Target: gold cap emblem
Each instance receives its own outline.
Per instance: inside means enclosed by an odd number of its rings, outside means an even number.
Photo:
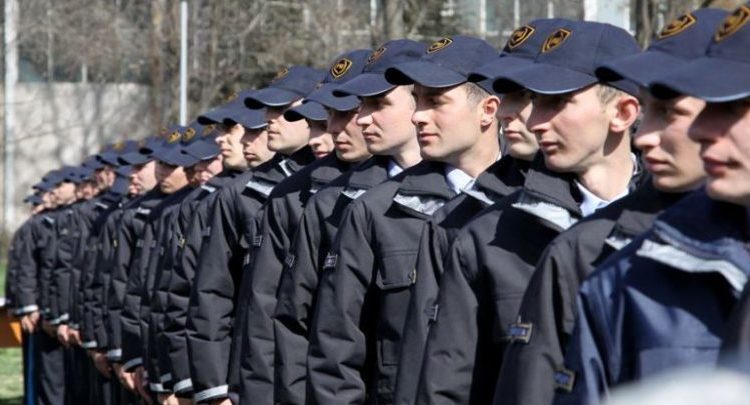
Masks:
[[[450,37],[445,37],[435,42],[428,48],[427,53],[430,54],[441,50],[445,48],[450,45],[453,41]]]
[[[346,74],[353,64],[353,62],[347,58],[343,58],[335,62],[331,67],[330,72],[335,79],[337,79]]]
[[[676,35],[682,32],[688,28],[696,23],[696,18],[691,14],[686,14],[677,18],[664,27],[657,36],[658,39],[662,39]]]
[[[168,144],[169,143],[173,143],[179,141],[181,137],[180,133],[177,131],[175,131],[171,133],[167,139]]]
[[[187,142],[191,140],[196,134],[196,132],[194,128],[190,127],[186,129],[184,134],[183,137],[183,141]]]
[[[517,48],[525,42],[534,34],[535,30],[536,29],[529,25],[525,25],[516,29],[511,35],[506,45],[506,47],[510,50]]]
[[[557,48],[563,44],[572,34],[570,30],[564,29],[559,29],[549,36],[545,41],[542,47],[542,53],[546,53],[551,51]]]
[[[724,20],[715,34],[714,37],[715,42],[720,42],[740,30],[750,19],[750,8],[746,5],[742,5]]]
[[[373,63],[376,61],[383,55],[387,48],[386,47],[381,45],[380,47],[373,51],[369,57],[368,58],[367,63],[368,65]]]

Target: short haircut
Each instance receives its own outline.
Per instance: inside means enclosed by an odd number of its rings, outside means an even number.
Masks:
[[[600,83],[597,90],[597,94],[602,104],[605,105],[618,98],[629,94],[625,92],[609,85]]]
[[[476,105],[490,95],[487,91],[476,83],[467,81],[463,85],[466,90],[467,95],[467,99],[471,104]]]

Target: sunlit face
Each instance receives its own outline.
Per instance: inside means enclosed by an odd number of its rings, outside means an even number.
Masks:
[[[254,130],[250,129],[245,129],[244,135],[242,136],[243,156],[247,164],[250,168],[254,168],[274,157],[275,153],[268,148],[268,134],[266,128]]]
[[[183,167],[179,166],[174,166],[161,162],[157,162],[156,167],[156,177],[160,190],[166,194],[171,194],[179,190],[188,184],[188,179]]]
[[[76,187],[74,183],[67,181],[62,182],[52,191],[55,199],[58,204],[66,204],[72,202],[76,197],[75,193],[76,191]]]
[[[208,160],[200,161],[193,166],[192,175],[192,182],[199,185],[204,185],[212,178],[223,170],[223,158],[221,153],[212,159]]]
[[[607,112],[607,107],[601,101],[598,94],[598,86],[596,85],[575,92],[558,95],[550,95],[532,94],[532,109],[527,126],[536,136],[547,167],[558,172],[566,172],[581,173],[606,159],[605,145],[608,139],[610,122],[610,116]]]
[[[364,97],[356,120],[357,124],[361,129],[370,154],[391,156],[396,154],[416,138],[416,127],[410,122],[416,106],[409,86],[398,86],[383,95],[375,97]]]
[[[95,176],[96,186],[101,190],[107,189],[109,187],[114,183],[115,177],[115,173],[113,168],[106,164],[103,168],[95,170]]]
[[[310,129],[310,136],[308,141],[308,145],[317,159],[325,157],[334,150],[334,143],[332,134],[328,132],[326,122],[324,121],[308,121]]]
[[[473,102],[469,99],[466,84],[447,88],[430,88],[419,85],[414,85],[414,94],[416,105],[416,109],[411,119],[413,124],[417,127],[417,133],[421,154],[424,159],[446,162],[454,165],[460,163],[460,156],[474,147],[478,144],[482,134],[482,124],[483,102]]]
[[[539,149],[537,139],[533,132],[527,129],[527,123],[532,110],[531,99],[531,95],[528,91],[522,90],[503,95],[502,100],[497,115],[501,128],[501,133],[507,147],[508,154],[516,158],[531,161]]]
[[[668,192],[679,192],[691,190],[701,184],[705,176],[702,163],[699,156],[700,145],[692,140],[687,136],[689,127],[704,107],[706,102],[692,97],[681,97],[670,100],[658,100],[645,93],[643,99],[643,116],[634,139],[634,145],[642,151],[642,158],[647,170],[652,174],[652,180],[656,188]]]
[[[130,177],[130,181],[129,192],[133,195],[140,195],[154,188],[157,183],[155,169],[155,161],[150,161],[141,165],[133,165]]]
[[[707,176],[706,190],[712,198],[746,206],[750,206],[750,98],[736,101],[724,103],[708,103],[691,126],[689,130],[690,137],[700,144],[700,154]]]
[[[243,146],[241,140],[245,132],[244,126],[237,124],[231,126],[220,126],[219,130],[219,134],[216,138],[216,142],[220,148],[220,152],[223,157],[223,162],[225,167],[237,170],[245,170],[248,166],[243,155]]]
[[[269,107],[266,111],[266,116],[268,136],[268,148],[272,151],[281,153],[286,155],[290,155],[307,144],[310,136],[310,128],[306,120],[288,121],[284,116],[284,112],[289,108],[295,107],[302,104],[301,99],[286,107]]]
[[[328,131],[333,134],[337,157],[348,162],[355,162],[363,160],[370,156],[361,127],[357,125],[358,112],[355,110],[345,112],[333,110],[329,110],[328,121]]]

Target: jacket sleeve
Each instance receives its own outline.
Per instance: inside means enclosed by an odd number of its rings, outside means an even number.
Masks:
[[[141,331],[141,297],[146,286],[146,281],[153,238],[153,228],[147,223],[144,227],[143,233],[137,244],[136,254],[128,275],[122,310],[120,318],[122,333],[122,357],[123,369],[130,371],[143,364],[143,355],[142,351],[143,345]]]
[[[418,282],[414,284],[406,318],[400,352],[400,358],[396,384],[395,403],[400,405],[413,404],[415,399],[427,336],[430,325],[434,319],[439,285],[438,278],[444,271],[444,256],[450,247],[444,231],[433,221],[429,219],[423,229],[416,266]]]
[[[521,404],[534,403],[551,403],[555,390],[555,373],[563,367],[563,350],[571,332],[576,309],[577,279],[574,286],[568,286],[567,279],[575,275],[570,245],[562,238],[550,245],[535,270],[523,299],[519,312],[519,322],[532,326],[530,339],[511,340],[506,350],[495,396],[495,403]]]
[[[363,204],[359,200],[352,203],[340,226],[333,251],[337,254],[336,264],[333,276],[333,283],[321,283],[319,291],[316,314],[311,333],[308,361],[308,386],[311,387],[312,402],[320,404],[351,404],[365,402],[366,389],[363,376],[367,354],[367,346],[365,332],[359,327],[370,322],[360,322],[368,315],[363,310],[364,300],[374,274],[374,254],[370,246],[369,221]]]
[[[193,217],[185,233],[177,254],[177,261],[169,282],[163,339],[164,351],[168,353],[169,361],[172,366],[173,389],[174,393],[192,392],[192,381],[190,377],[189,360],[186,331],[185,331],[191,287],[195,274],[199,254],[203,240],[202,230],[206,228],[207,207],[200,206],[194,213]]]
[[[104,331],[102,310],[104,305],[103,294],[104,276],[102,272],[106,270],[107,265],[104,260],[111,251],[112,247],[110,243],[111,238],[107,220],[99,234],[92,238],[90,255],[86,265],[86,274],[84,278],[83,317],[84,321],[81,332],[84,346],[91,349],[97,348],[101,349],[107,347],[108,343]]]
[[[40,294],[39,298],[44,319],[48,321],[52,319],[52,306],[56,304],[52,298],[54,297],[53,280],[53,269],[55,265],[56,255],[57,238],[55,232],[54,219],[50,218],[49,220],[45,218],[45,221],[53,221],[47,222],[43,226],[40,246],[40,265],[39,288]]]
[[[295,259],[293,266],[284,269],[279,286],[278,300],[274,316],[275,358],[275,381],[277,401],[284,403],[305,403],[305,384],[307,373],[307,356],[309,344],[308,338],[318,282],[318,275],[320,260],[318,249],[321,243],[321,228],[323,224],[319,223],[312,204],[307,206],[311,209],[305,209],[301,222],[290,251]]]
[[[465,404],[472,403],[473,390],[481,388],[486,390],[486,384],[494,385],[495,381],[480,381],[473,376],[473,372],[479,365],[475,362],[484,360],[496,362],[499,357],[493,356],[492,342],[486,338],[493,335],[487,330],[493,323],[491,312],[493,304],[485,289],[478,287],[487,281],[478,270],[474,242],[469,233],[462,232],[456,239],[446,262],[446,267],[438,296],[437,315],[429,331],[421,370],[416,404],[454,403]]]
[[[190,362],[190,371],[196,403],[228,396],[228,369],[233,328],[235,283],[230,270],[230,259],[233,251],[237,248],[239,236],[235,227],[234,202],[230,193],[223,192],[229,188],[221,190],[215,202],[209,227],[204,229],[205,239],[201,249],[189,303],[186,329]]]
[[[72,215],[65,213],[62,219],[58,223],[58,231],[57,260],[56,265],[53,271],[53,276],[51,301],[52,303],[51,308],[52,322],[57,324],[67,322],[70,315],[71,289],[70,289],[73,276],[73,263],[75,255],[75,249],[76,245],[74,237],[74,226]]]
[[[124,302],[131,262],[136,248],[137,239],[133,225],[132,212],[124,215],[115,239],[116,243],[114,261],[108,289],[109,289],[106,315],[104,319],[108,334],[109,350],[106,356],[112,361],[120,361],[122,353],[122,328],[120,320]]]
[[[583,290],[579,296],[578,305],[579,309],[575,328],[566,352],[565,363],[566,368],[556,372],[554,377],[555,383],[559,388],[555,396],[554,405],[576,404],[587,405],[596,405],[600,404],[600,398],[607,395],[609,383],[613,380],[608,378],[605,370],[610,370],[608,359],[614,354],[610,350],[613,346],[609,337],[609,328],[603,328],[605,324],[603,315],[607,304],[601,301],[598,293],[590,294]]]
[[[17,292],[15,296],[15,310],[18,315],[22,315],[39,310],[39,293],[38,288],[39,264],[38,260],[39,242],[36,237],[39,224],[33,221],[28,228],[27,236],[24,242],[17,246],[15,254],[16,256],[16,280]]]
[[[252,263],[252,268],[244,273],[250,277],[249,283],[242,282],[248,288],[243,288],[243,292],[250,292],[246,308],[242,310],[246,320],[241,325],[244,331],[241,335],[242,343],[240,377],[242,398],[255,398],[262,403],[274,403],[274,350],[275,345],[272,316],[277,304],[276,295],[280,278],[283,270],[294,265],[296,258],[288,252],[290,244],[283,216],[291,213],[284,211],[282,199],[274,199],[266,206],[261,227],[263,240]]]

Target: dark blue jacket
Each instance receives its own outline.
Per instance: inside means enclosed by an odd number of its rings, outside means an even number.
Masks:
[[[578,319],[566,356],[566,369],[559,370],[555,376],[558,391],[555,404],[598,404],[600,396],[606,396],[610,386],[641,379],[674,368],[700,364],[715,364],[729,316],[750,274],[750,253],[747,248],[748,236],[747,213],[744,207],[710,200],[704,191],[698,191],[679,202],[659,217],[651,229],[609,259],[581,286],[578,303]]]

